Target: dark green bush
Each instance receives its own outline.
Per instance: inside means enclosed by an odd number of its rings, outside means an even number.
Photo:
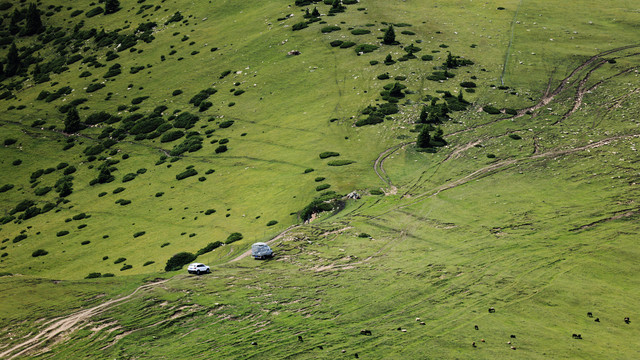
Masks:
[[[376,77],[380,80],[385,80],[390,78],[389,74],[387,73],[383,73],[385,74],[381,74]]]
[[[227,245],[240,240],[244,237],[243,236],[241,233],[235,232],[229,235],[225,242]]]
[[[41,196],[45,195],[52,190],[52,188],[48,186],[44,186],[46,187],[42,187],[35,189],[35,191],[34,192],[36,196]]]
[[[115,194],[119,193],[125,190],[125,188],[123,187],[119,187],[115,189],[114,189],[112,193]]]
[[[296,31],[301,30],[308,27],[308,26],[307,22],[303,22],[305,21],[297,23],[292,26],[292,31]]]
[[[104,12],[103,8],[98,6],[99,7],[95,7],[88,11],[85,15],[88,18],[90,18],[100,14]]]
[[[132,105],[136,105],[141,103],[145,100],[149,98],[149,96],[140,96],[142,97],[137,97],[131,100]]]
[[[105,87],[105,85],[101,83],[93,83],[89,85],[88,84],[86,91],[87,93],[91,93],[96,91]]]
[[[65,168],[63,172],[64,175],[68,175],[72,174],[77,171],[76,170],[75,166],[70,166],[66,168]]]
[[[494,107],[490,105],[488,105],[483,107],[483,111],[487,112],[487,113],[495,115],[495,114],[499,114],[501,113],[500,109]]]
[[[134,266],[127,264],[125,264],[120,270],[120,271],[124,271],[132,268]]]
[[[57,237],[61,237],[66,235],[69,234],[69,231],[63,230],[62,231],[58,231],[56,234]]]
[[[327,165],[332,166],[343,166],[355,163],[355,161],[351,160],[332,160],[327,163]]]
[[[226,145],[222,145],[218,146],[215,150],[215,153],[223,153],[227,151],[228,149]]]
[[[199,117],[190,113],[186,112],[181,112],[176,118],[173,124],[174,128],[180,128],[189,129],[193,127],[197,122],[199,119]]]
[[[110,273],[105,273],[101,276],[104,278],[109,277],[114,277],[114,274]]]
[[[27,235],[25,234],[20,234],[18,235],[12,239],[12,243],[17,243],[27,238]]]
[[[4,140],[4,144],[5,146],[9,146],[14,144],[18,141],[16,140],[18,139],[8,138]]]
[[[356,45],[356,43],[351,41],[345,41],[338,47],[343,48],[348,48],[352,47]]]
[[[383,195],[384,193],[384,192],[378,189],[372,189],[371,191],[370,189],[370,194],[373,195]]]
[[[325,26],[320,29],[321,32],[324,33],[330,33],[332,32],[341,30],[342,29],[338,26],[334,25],[328,25],[330,26]]]
[[[180,253],[173,255],[167,262],[165,267],[165,271],[173,271],[180,270],[183,266],[188,264],[192,262],[192,261],[196,259],[196,255],[188,252],[180,252]]]
[[[433,56],[431,55],[423,55],[422,57],[421,55],[421,60],[425,61],[429,61],[433,60]]]
[[[326,158],[339,156],[341,155],[337,152],[330,151],[326,151],[319,154],[319,157],[322,159],[326,159]]]
[[[192,169],[188,169],[183,172],[176,175],[176,179],[178,180],[182,180],[189,177],[197,175],[198,173],[195,169],[191,168]]]
[[[369,234],[365,233],[359,233],[358,236],[360,238],[371,238],[371,236]]]
[[[150,265],[155,263],[155,261],[146,261],[143,265],[143,267]]]
[[[114,264],[118,264],[123,262],[126,261],[126,258],[122,257],[119,258],[114,261]]]
[[[205,247],[197,251],[196,256],[199,256],[212,251],[219,247],[223,245],[223,243],[219,241],[215,241],[206,245]]]
[[[120,205],[123,206],[127,205],[131,203],[131,200],[121,199],[119,199],[115,201],[115,203]]]
[[[371,33],[371,31],[367,29],[353,29],[351,32],[351,34],[356,35],[362,35]]]
[[[221,122],[219,125],[220,128],[227,128],[233,125],[234,121],[232,120],[228,120]]]
[[[121,65],[118,63],[116,63],[109,68],[107,72],[103,77],[106,78],[108,78],[116,76],[120,74],[121,74]]]
[[[175,90],[172,92],[172,96],[176,96],[182,94],[183,92],[184,91],[177,89],[179,90]]]
[[[136,178],[137,174],[135,173],[128,173],[123,177],[122,181],[123,183],[126,182],[130,181]]]
[[[86,279],[99,278],[103,275],[101,273],[97,272],[91,272],[93,273],[89,273],[85,278]]]
[[[375,45],[369,44],[361,44],[357,46],[354,49],[356,53],[369,53],[374,51],[378,49],[379,47]]]
[[[330,45],[333,47],[338,47],[342,45],[343,43],[343,41],[341,40],[334,40],[330,42]]]
[[[266,226],[273,226],[277,224],[279,222],[275,220],[269,220],[271,221],[267,222]]]
[[[88,240],[84,240],[86,241],[82,241],[81,244],[81,245],[85,245],[90,244],[90,241]]]
[[[145,235],[147,233],[144,231],[140,231],[133,234],[134,239],[135,238]]]
[[[509,137],[514,140],[520,140],[523,138],[517,134],[509,134]]]
[[[14,184],[6,184],[1,187],[0,188],[0,193],[2,193],[10,190],[14,188]]]
[[[312,172],[315,170],[312,168],[308,168],[306,169],[305,169],[303,173],[306,173],[304,174]]]
[[[22,164],[22,160],[18,159],[14,160],[12,163],[12,165],[17,166],[21,165]]]
[[[206,215],[210,215],[216,212],[216,210],[214,209],[210,209],[206,210],[204,214]]]
[[[32,257],[35,257],[44,256],[48,254],[48,251],[47,251],[43,249],[37,249],[32,253]]]
[[[178,130],[174,130],[166,133],[161,137],[161,142],[164,143],[173,141],[178,139],[184,136],[185,135],[184,131]]]
[[[467,82],[461,82],[460,85],[461,87],[466,88],[473,88],[477,87],[476,83],[469,81],[465,81]]]
[[[327,184],[321,184],[316,187],[316,191],[320,191],[325,190],[331,187],[331,185]]]
[[[317,177],[313,180],[315,180],[315,182],[320,182],[325,180],[327,178],[323,177]]]

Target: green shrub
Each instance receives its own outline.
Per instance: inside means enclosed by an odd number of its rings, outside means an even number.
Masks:
[[[509,137],[514,140],[519,140],[523,138],[517,134],[509,134]]]
[[[117,194],[125,190],[125,188],[123,187],[118,187],[112,191],[113,194]]]
[[[362,35],[371,33],[371,31],[367,29],[353,29],[351,32],[351,34],[356,35]]]
[[[128,173],[123,177],[122,181],[123,183],[126,182],[130,181],[136,178],[137,174],[135,173]]]
[[[328,25],[330,26],[325,26],[320,29],[321,32],[324,33],[330,33],[332,32],[341,30],[342,29],[338,26],[334,25]]]
[[[133,234],[134,239],[135,238],[145,235],[147,233],[144,231],[140,231]]]
[[[164,195],[164,192],[157,192],[155,195],[155,197],[160,197]]]
[[[241,233],[235,232],[229,235],[225,242],[227,245],[240,240],[244,237],[243,236]]]
[[[210,215],[216,212],[216,210],[214,209],[210,209],[206,210],[204,214],[206,215]]]
[[[343,48],[348,48],[352,47],[356,45],[356,43],[351,41],[345,41],[338,47],[345,49]]]
[[[483,111],[487,112],[487,113],[495,115],[495,114],[499,114],[501,113],[500,109],[494,107],[490,105],[488,105],[483,107]]]
[[[86,279],[99,278],[103,275],[101,273],[97,272],[91,272],[93,273],[89,273],[85,278]]]
[[[342,45],[343,43],[343,41],[341,40],[334,40],[330,42],[330,45],[333,47],[338,47]]]
[[[390,78],[389,74],[387,73],[383,73],[385,74],[381,74],[376,77],[380,80],[385,80]]]
[[[304,22],[299,22],[293,25],[292,27],[292,31],[298,31],[308,27],[308,23],[303,21]]]
[[[48,186],[44,186],[46,187],[42,187],[35,189],[35,191],[34,192],[36,196],[41,196],[45,195],[52,190],[52,188]]]
[[[107,86],[101,83],[93,83],[88,85],[86,91],[87,93],[91,93],[101,89]]]
[[[14,160],[12,163],[12,165],[17,166],[21,165],[22,164],[22,160],[18,159]]]
[[[373,195],[383,195],[384,193],[384,192],[378,189],[372,189],[371,191],[370,189],[370,194]]]
[[[99,7],[95,7],[88,11],[85,15],[88,18],[90,18],[100,14],[104,12],[103,8],[98,6]]]
[[[228,120],[221,122],[219,125],[220,128],[227,128],[233,125],[234,121],[232,120]]]
[[[48,251],[47,251],[43,249],[37,249],[32,253],[32,257],[35,257],[44,256],[48,254]]]
[[[319,156],[321,159],[325,159],[326,158],[339,156],[341,155],[337,152],[330,151],[326,151],[319,154]]]
[[[320,191],[325,190],[331,187],[331,185],[327,184],[321,184],[316,187],[316,191]]]
[[[423,55],[422,57],[421,55],[421,60],[425,61],[429,61],[433,60],[433,56],[431,55]]]
[[[369,53],[374,51],[378,49],[379,47],[375,45],[369,44],[361,44],[357,46],[354,49],[356,53]]]
[[[143,266],[144,267],[155,263],[155,261],[148,261],[144,263]]]
[[[120,271],[124,271],[132,268],[134,266],[127,264],[125,264],[120,270]]]
[[[122,257],[119,258],[114,261],[114,264],[118,264],[123,262],[126,261],[126,258]]]
[[[224,71],[223,71],[219,77],[219,79],[222,79],[232,73],[232,70],[226,70]]]
[[[57,237],[61,237],[69,234],[69,231],[63,230],[62,231],[58,231],[56,234]]]
[[[279,222],[275,220],[269,220],[271,221],[267,222],[266,226],[273,226],[277,224]]]
[[[16,140],[18,139],[8,138],[4,140],[4,144],[5,146],[9,146],[14,144],[18,141]]]
[[[496,157],[496,155],[491,153],[490,153],[486,155],[486,157],[492,159]]]
[[[90,241],[88,240],[84,240],[86,241],[82,241],[81,244],[81,245],[85,245],[90,244]]]
[[[238,96],[244,93],[246,91],[244,90],[239,89],[239,90],[234,91],[233,95],[236,96]]]
[[[3,193],[10,190],[14,188],[14,184],[6,184],[1,187],[0,188],[0,193]]]
[[[360,238],[371,238],[371,236],[369,234],[365,233],[359,233],[358,236]]]
[[[161,248],[165,247],[171,244],[168,242],[165,243],[164,242],[161,246]]]
[[[469,81],[465,81],[467,82],[461,82],[460,85],[461,87],[466,88],[473,88],[477,87],[476,83]]]
[[[27,235],[25,234],[18,234],[12,241],[12,243],[17,243],[27,238]]]
[[[188,169],[183,172],[176,175],[176,179],[178,180],[182,180],[189,177],[197,175],[198,173],[195,169],[191,168],[192,169]]]
[[[317,177],[313,180],[315,180],[315,182],[320,182],[325,180],[325,177]]]
[[[163,143],[170,142],[174,141],[184,136],[185,135],[184,131],[180,130],[174,130],[166,133],[162,136],[160,141]]]
[[[114,277],[114,274],[112,273],[105,273],[101,276],[104,278],[109,277]]]
[[[312,168],[309,168],[305,169],[303,173],[307,174],[308,173],[312,172],[315,170]]]
[[[185,265],[190,263],[196,259],[196,255],[188,252],[180,252],[180,253],[173,255],[167,262],[165,267],[165,271],[174,271],[179,270]]]
[[[123,206],[127,205],[131,203],[131,200],[121,199],[119,199],[115,201],[115,203],[120,205]]]
[[[196,256],[199,256],[212,251],[219,247],[223,245],[223,243],[219,241],[215,241],[206,245],[205,247],[197,251]]]
[[[355,163],[355,161],[351,160],[332,160],[327,163],[327,165],[332,166],[343,166]]]
[[[227,151],[228,149],[226,145],[222,145],[218,146],[215,150],[215,153],[223,153]]]
[[[513,116],[517,115],[517,110],[508,108],[509,109],[505,109],[505,113]]]
[[[108,194],[106,193],[108,192],[100,192],[98,195],[98,197],[102,197]]]

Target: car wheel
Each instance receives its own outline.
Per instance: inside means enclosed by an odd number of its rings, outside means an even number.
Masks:
[[[198,275],[200,275],[200,270],[197,270],[196,273]]]
[[[211,273],[211,270],[209,269],[207,269],[206,273]]]

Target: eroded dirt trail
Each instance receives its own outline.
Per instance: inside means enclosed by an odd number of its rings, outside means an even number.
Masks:
[[[73,313],[69,315],[53,319],[46,323],[47,327],[34,336],[23,342],[16,345],[0,353],[0,358],[12,359],[25,354],[30,351],[35,350],[46,345],[50,341],[69,332],[77,330],[80,328],[93,317],[102,313],[114,306],[118,304],[123,303],[132,298],[136,293],[150,289],[168,281],[168,278],[155,282],[142,285],[126,296],[110,300],[99,305]]]

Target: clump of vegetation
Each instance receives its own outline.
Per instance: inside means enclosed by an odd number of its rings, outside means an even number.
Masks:
[[[221,241],[216,241],[206,245],[206,246],[197,251],[196,256],[199,256],[212,251],[221,246],[224,245]]]
[[[355,163],[355,161],[351,160],[332,160],[327,163],[327,165],[332,166],[343,166]]]
[[[176,175],[176,179],[178,180],[182,180],[187,178],[193,176],[197,175],[198,173],[195,169],[191,168],[190,169],[186,169],[186,170]]]
[[[235,232],[233,233],[231,233],[227,238],[225,242],[227,245],[240,240],[244,237],[243,236],[241,233]]]
[[[164,271],[174,271],[179,270],[185,265],[190,263],[197,258],[195,254],[187,252],[181,252],[172,256],[167,262]]]
[[[275,220],[269,220],[271,221],[267,222],[266,226],[273,226],[277,224],[279,222]]]
[[[339,156],[341,155],[337,152],[330,151],[326,151],[319,154],[319,156],[321,159],[325,159],[326,158]]]

